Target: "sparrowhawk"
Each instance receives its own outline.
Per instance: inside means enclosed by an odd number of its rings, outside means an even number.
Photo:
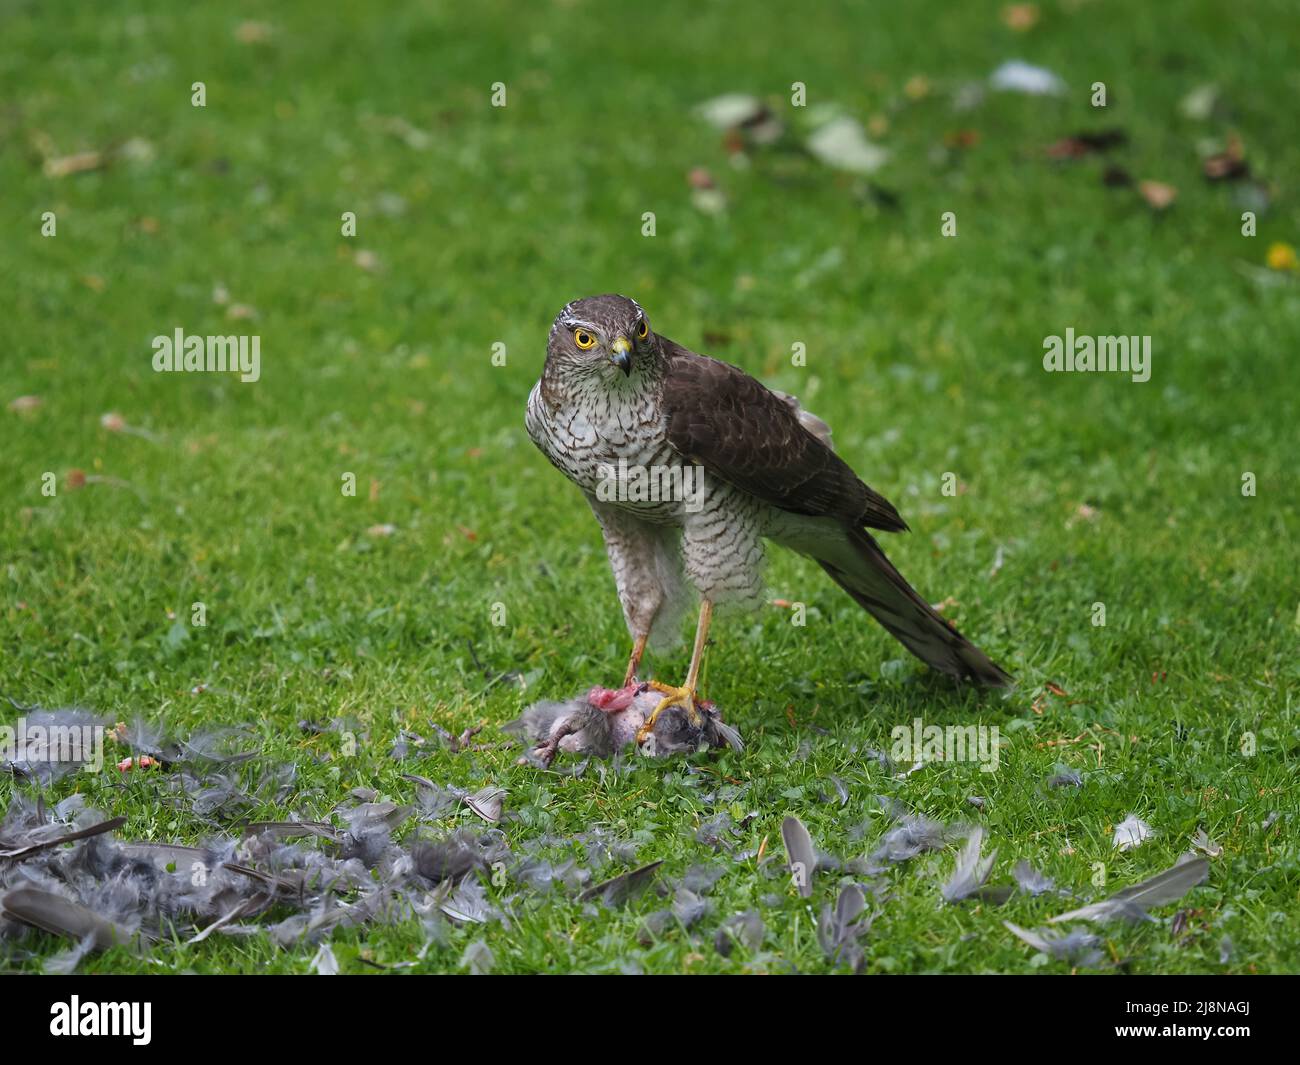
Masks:
[[[771,391],[736,367],[688,350],[654,331],[637,302],[617,294],[572,301],[554,319],[543,372],[528,398],[526,424],[531,439],[547,458],[584,492],[600,524],[633,646],[623,685],[633,685],[648,639],[673,636],[693,590],[701,599],[696,636],[688,675],[680,688],[651,682],[665,696],[656,711],[679,705],[694,717],[700,661],[715,604],[758,605],[765,538],[810,557],[913,654],[943,673],[989,686],[1007,686],[1012,678],[940,616],[902,577],[867,530],[904,531],[908,528],[892,504],[865,484],[830,446],[829,429],[790,397]]]

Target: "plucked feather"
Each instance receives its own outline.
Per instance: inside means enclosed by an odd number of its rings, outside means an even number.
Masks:
[[[1051,918],[1049,924],[1079,919],[1103,922],[1116,919],[1135,921],[1149,919],[1147,910],[1177,901],[1208,878],[1209,862],[1205,857],[1191,857],[1137,884],[1122,890],[1103,900]]]
[[[812,841],[807,829],[797,817],[787,815],[782,822],[781,834],[787,855],[787,865],[800,896],[806,898],[811,897],[813,888],[813,876],[818,863]]]

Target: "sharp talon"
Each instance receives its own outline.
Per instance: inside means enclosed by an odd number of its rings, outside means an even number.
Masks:
[[[702,717],[696,706],[694,689],[686,687],[675,687],[650,680],[645,687],[663,693],[665,697],[659,703],[639,730],[636,738],[638,745],[642,743],[652,734],[655,723],[662,712],[673,706],[679,706],[685,710],[692,724],[697,727],[702,723]]]

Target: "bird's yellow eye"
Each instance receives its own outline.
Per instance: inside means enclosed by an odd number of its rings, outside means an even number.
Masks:
[[[637,338],[643,340],[648,336],[649,331],[648,322],[644,319],[642,319],[637,330]]]
[[[595,346],[596,340],[594,336],[588,331],[581,329],[577,329],[574,333],[574,340],[577,347],[583,350],[588,350]]]

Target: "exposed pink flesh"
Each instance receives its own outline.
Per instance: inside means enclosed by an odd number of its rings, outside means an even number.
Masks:
[[[627,709],[635,699],[642,685],[634,683],[620,689],[608,689],[597,686],[591,689],[587,697],[589,704],[607,713],[618,713]]]

